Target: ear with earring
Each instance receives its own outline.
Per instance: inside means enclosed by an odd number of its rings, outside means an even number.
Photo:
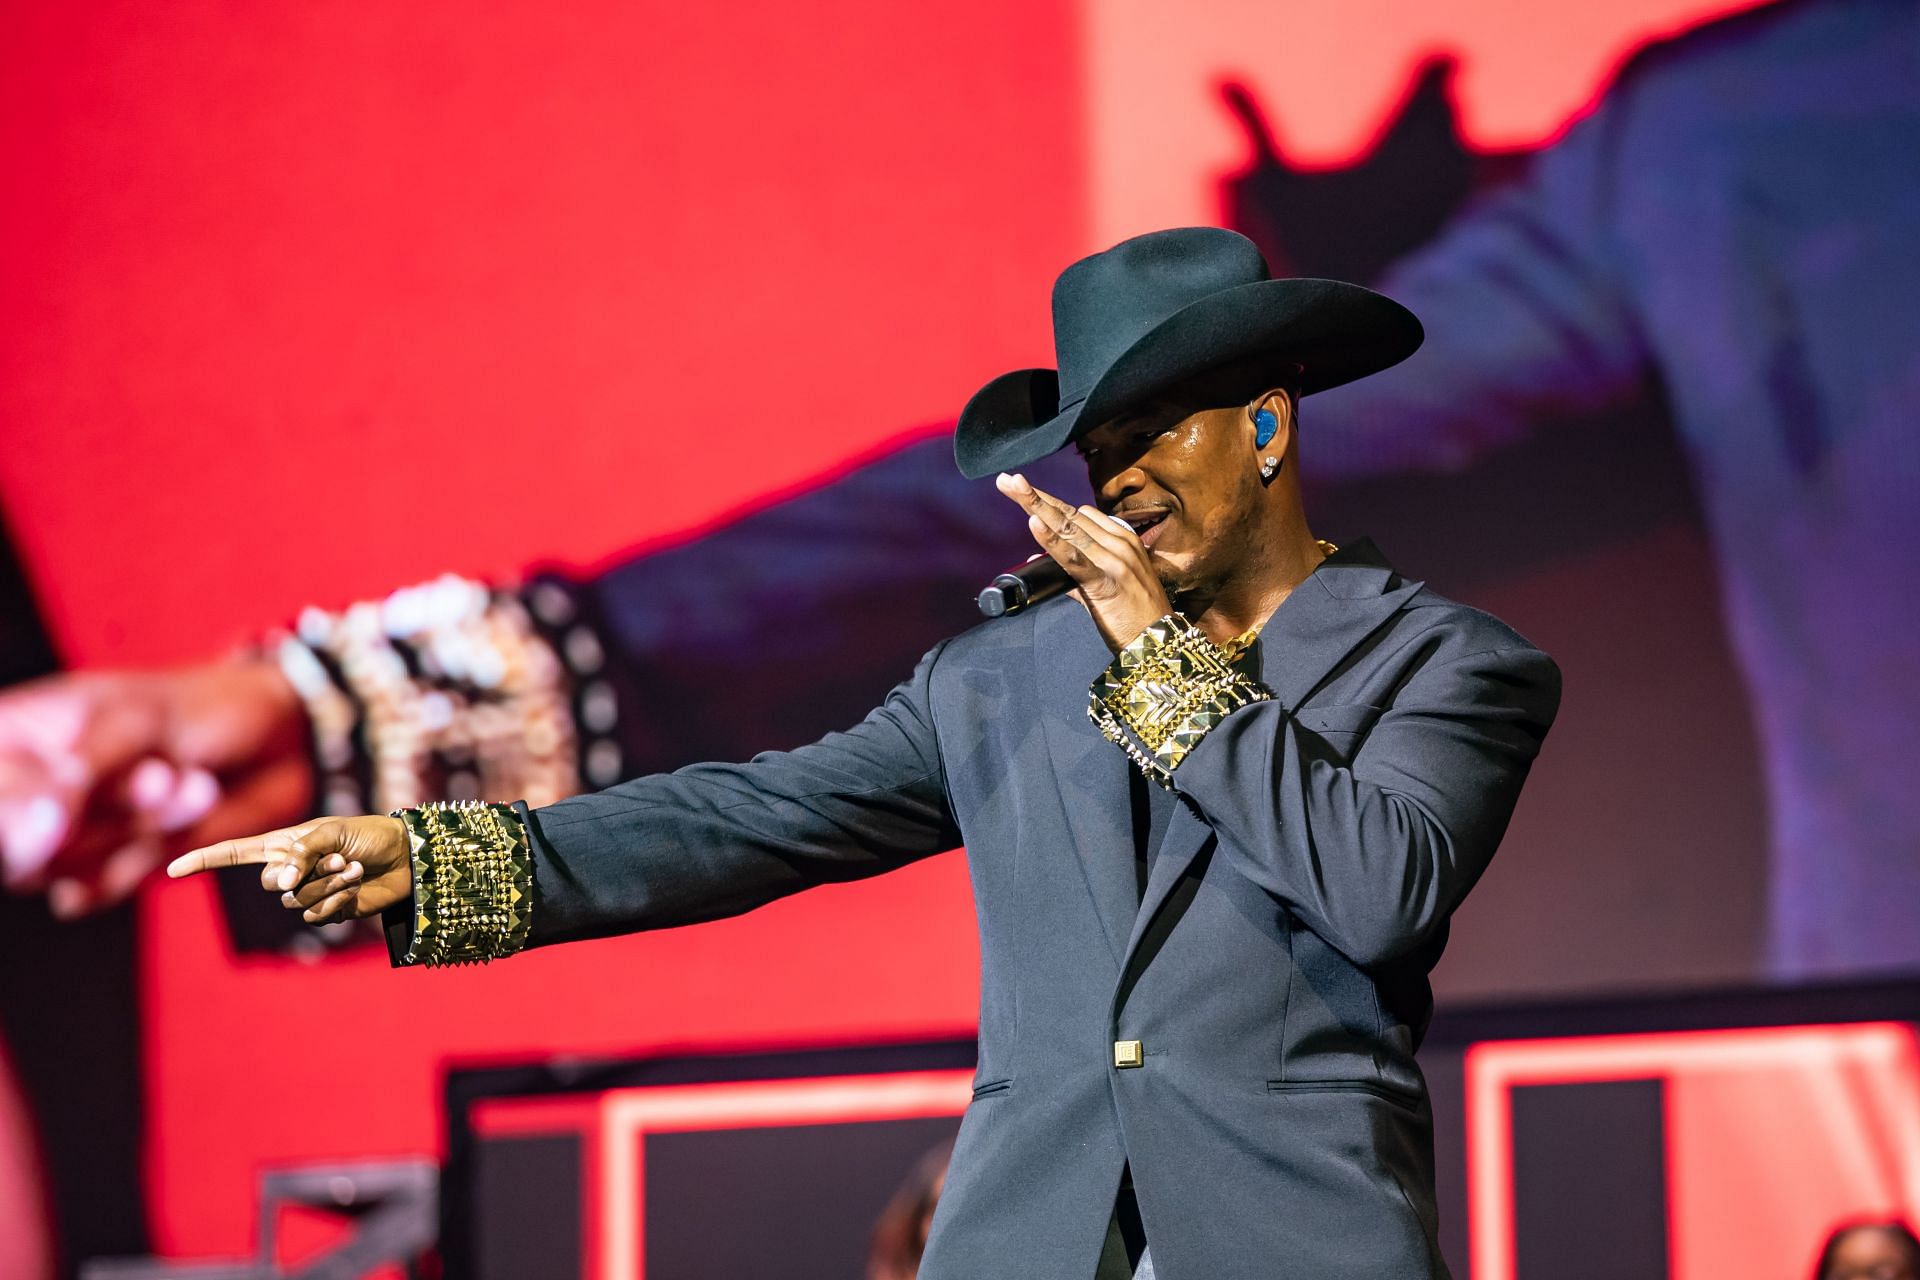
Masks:
[[[1277,416],[1271,409],[1261,408],[1252,414],[1255,427],[1255,443],[1257,448],[1265,448],[1277,434],[1278,426]],[[1279,459],[1272,455],[1267,455],[1261,459],[1260,474],[1263,482],[1271,481],[1280,466]]]

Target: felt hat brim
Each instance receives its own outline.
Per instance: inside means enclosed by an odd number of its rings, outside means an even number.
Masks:
[[[1411,311],[1389,298],[1360,286],[1333,280],[1287,278],[1252,282],[1214,292],[1180,309],[1135,341],[1108,365],[1079,404],[1060,405],[1058,372],[1051,369],[1021,369],[993,379],[968,402],[955,429],[955,456],[960,469],[970,480],[1021,468],[1064,447],[1080,434],[1143,405],[1156,395],[1211,370],[1272,360],[1277,374],[1288,363],[1302,366],[1297,389],[1304,395],[1341,385],[1398,364],[1420,347],[1425,331]]]

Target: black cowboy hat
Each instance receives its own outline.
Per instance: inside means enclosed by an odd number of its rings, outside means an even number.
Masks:
[[[1247,394],[1292,381],[1302,395],[1344,384],[1399,363],[1418,348],[1425,334],[1415,315],[1395,301],[1358,285],[1323,279],[1273,279],[1254,243],[1231,231],[1205,227],[1172,229],[1141,235],[1070,265],[1054,283],[1052,307],[1058,369],[1026,369],[996,377],[969,401],[956,426],[955,453],[961,472],[971,479],[1026,466],[1094,428],[1201,374],[1228,367],[1280,374]]]

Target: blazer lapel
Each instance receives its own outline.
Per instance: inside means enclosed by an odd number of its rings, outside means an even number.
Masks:
[[[1317,689],[1334,667],[1412,598],[1424,583],[1402,581],[1369,538],[1349,543],[1327,559],[1281,603],[1261,630],[1258,648],[1262,681],[1287,711],[1295,710]],[[1123,966],[1130,964],[1153,918],[1212,834],[1212,829],[1182,800],[1162,839],[1127,943]]]
[[[1037,684],[1041,699],[1040,715],[1054,764],[1066,826],[1117,968],[1121,961],[1123,944],[1138,908],[1128,770],[1133,767],[1121,749],[1104,739],[1087,715],[1090,685],[1113,658],[1083,607],[1060,605],[1037,615],[1034,631]]]

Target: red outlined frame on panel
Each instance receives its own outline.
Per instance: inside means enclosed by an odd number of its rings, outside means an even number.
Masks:
[[[582,1252],[587,1280],[644,1280],[645,1137],[657,1133],[897,1120],[959,1116],[971,1100],[974,1072],[965,1068],[787,1079],[629,1087],[563,1098],[496,1099],[475,1106],[473,1128],[489,1136],[563,1132],[579,1133],[582,1143]]]
[[[1517,1086],[1571,1084],[1654,1078],[1665,1083],[1668,1237],[1673,1280],[1697,1280],[1701,1218],[1718,1208],[1697,1190],[1708,1186],[1730,1199],[1751,1150],[1734,1150],[1715,1140],[1737,1127],[1749,1134],[1758,1129],[1769,1164],[1811,1176],[1826,1165],[1845,1171],[1847,1186],[1821,1185],[1832,1207],[1801,1208],[1814,1225],[1870,1206],[1872,1211],[1894,1211],[1920,1203],[1920,1044],[1910,1023],[1861,1023],[1483,1042],[1469,1047],[1465,1059],[1469,1249],[1473,1280],[1516,1280],[1511,1091]],[[1715,1267],[1729,1262],[1726,1232],[1717,1232]],[[1757,1195],[1744,1206],[1749,1214],[1765,1214],[1770,1207]],[[1794,1105],[1776,1108],[1751,1105],[1777,1094]],[[1817,1118],[1818,1124],[1797,1124],[1794,1115]],[[1735,1266],[1721,1274],[1750,1274]]]

